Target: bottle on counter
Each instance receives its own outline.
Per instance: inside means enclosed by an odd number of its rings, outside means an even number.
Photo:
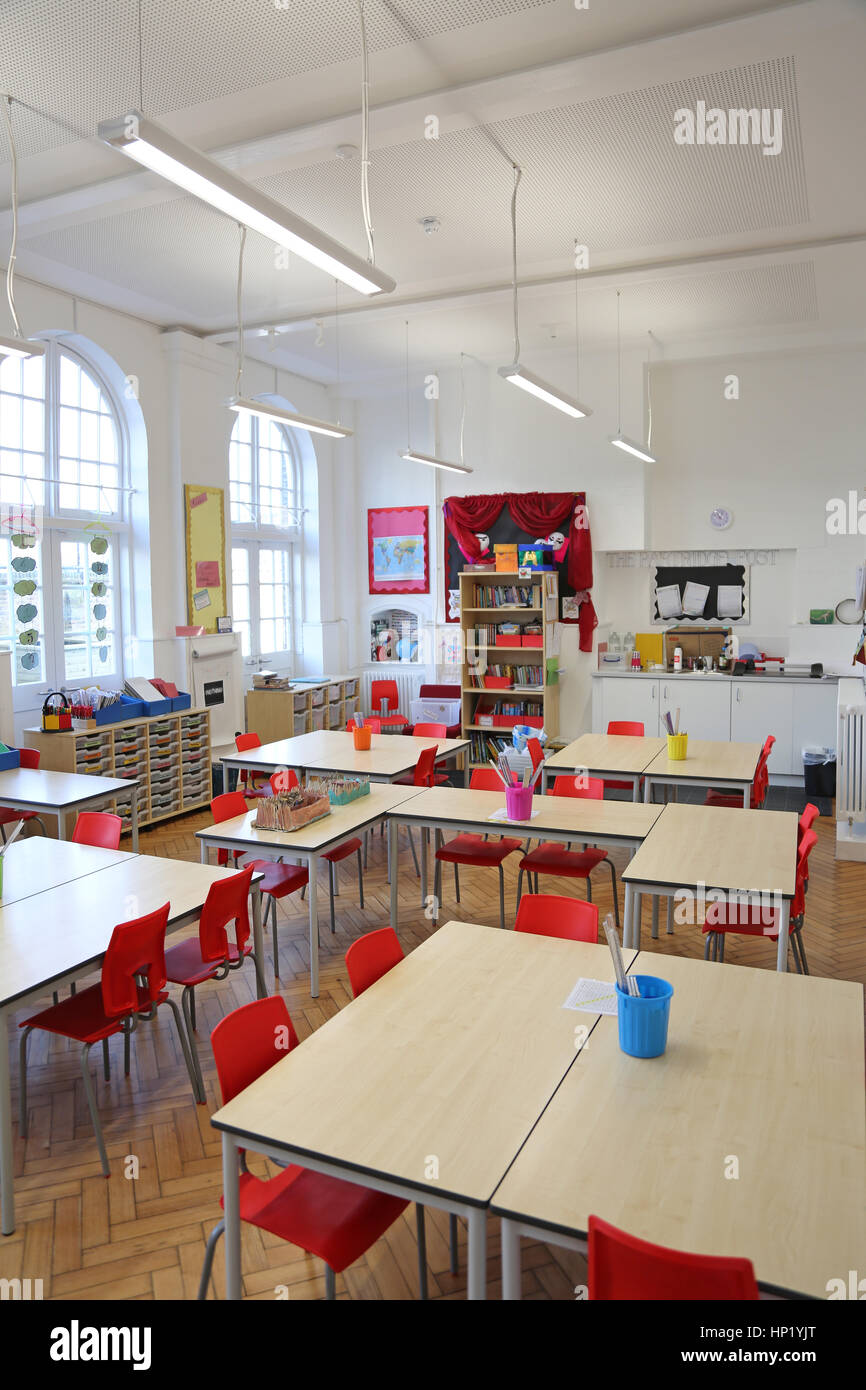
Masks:
[[[683,667],[683,655],[681,647],[677,646],[674,650],[673,657],[673,671],[676,673],[681,672]]]

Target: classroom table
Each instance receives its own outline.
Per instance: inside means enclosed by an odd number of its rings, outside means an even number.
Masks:
[[[500,835],[566,843],[574,841],[603,848],[622,846],[634,851],[649,833],[664,808],[641,803],[552,796],[533,796],[532,817],[524,821],[490,820],[491,814],[505,808],[505,792],[492,792],[441,786],[422,791],[410,801],[396,808],[390,816],[391,852],[391,884],[390,922],[397,929],[398,876],[397,833],[400,824],[421,826],[421,858],[422,902],[427,898],[427,841],[430,830]]]
[[[238,1150],[250,1150],[466,1217],[469,1229],[467,1296],[483,1300],[486,1290],[486,1215],[491,1197],[568,1069],[595,1015],[564,1009],[562,1004],[577,978],[613,979],[611,954],[603,947],[451,921],[211,1117],[222,1136],[227,1298],[241,1298]]]
[[[686,759],[673,760],[668,757],[666,744],[644,770],[644,797],[647,802],[652,800],[653,789],[656,785],[710,787],[732,794],[737,793],[741,795],[744,808],[749,808],[754,777],[762,749],[761,743],[693,740],[688,739]]]
[[[301,780],[304,774],[339,774],[347,776],[365,776],[376,782],[391,782],[411,774],[423,749],[433,746],[439,748],[437,762],[464,755],[464,781],[468,783],[470,742],[466,739],[432,738],[403,735],[372,734],[370,751],[355,750],[352,734],[344,731],[317,731],[223,756],[221,760],[224,769],[249,770],[270,773],[282,768],[293,769]]]
[[[66,839],[66,817],[68,813],[95,808],[107,801],[129,799],[131,808],[131,834],[133,852],[138,851],[138,780],[134,778],[115,778],[28,768],[0,770],[0,807],[53,815],[57,820],[59,840]]]
[[[658,896],[672,897],[677,890],[720,890],[729,894],[761,894],[765,906],[778,908],[780,916],[776,969],[787,971],[788,938],[791,901],[795,890],[798,818],[794,812],[723,808],[670,803],[663,808],[651,831],[622,874],[625,885],[624,941],[639,950],[641,901],[643,895],[652,896],[655,912]]]
[[[775,1294],[827,1298],[829,1280],[863,1268],[866,1167],[863,1086],[863,986],[858,984],[641,952],[630,973],[658,975],[673,984],[667,1051],[657,1059],[635,1059],[619,1050],[617,1018],[602,1017],[492,1199],[491,1213],[502,1217],[503,1299],[520,1298],[520,1236],[583,1250],[591,1213],[639,1238],[691,1253],[750,1258],[760,1287]]]
[[[47,841],[41,834],[18,839],[3,852],[2,894],[0,892],[0,910],[21,899],[29,898],[134,857],[130,852],[112,850],[66,841]]]
[[[285,858],[307,866],[309,876],[308,895],[311,996],[319,997],[319,949],[317,873],[319,859],[325,852],[336,848],[346,840],[362,834],[372,826],[386,819],[392,810],[407,800],[419,796],[419,789],[413,786],[393,786],[372,784],[369,793],[346,804],[332,807],[330,814],[295,831],[258,830],[255,826],[256,808],[240,816],[208,826],[195,833],[200,842],[202,862],[206,864],[210,848],[244,852],[265,858]],[[396,852],[391,861],[396,864]],[[392,883],[397,875],[392,871]],[[275,974],[279,964],[275,959]]]
[[[606,778],[631,783],[635,802],[640,799],[640,781],[644,770],[667,745],[664,738],[589,733],[583,735],[544,761],[542,776],[542,790],[546,790],[547,784],[558,776],[584,773],[597,778]]]
[[[15,1226],[14,1206],[10,1062],[8,1048],[10,1015],[28,1001],[82,977],[100,965],[115,925],[151,912],[170,901],[168,932],[172,932],[197,920],[211,884],[235,871],[150,856],[101,851],[112,858],[103,868],[0,907],[0,1160],[0,1198],[3,1234],[11,1234]],[[260,893],[255,883],[255,875],[252,896],[256,979],[259,998],[265,995]]]

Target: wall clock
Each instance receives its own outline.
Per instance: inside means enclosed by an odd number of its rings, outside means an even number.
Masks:
[[[723,530],[728,528],[733,520],[732,513],[727,508],[719,506],[714,508],[711,512],[709,517],[710,523],[716,530]]]

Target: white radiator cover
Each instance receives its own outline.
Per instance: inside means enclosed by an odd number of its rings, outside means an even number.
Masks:
[[[862,681],[853,679],[839,681],[836,789],[837,859],[866,860],[866,698]]]
[[[399,699],[398,710],[389,710],[391,714],[398,712],[410,719],[410,702],[418,696],[419,689],[425,678],[422,672],[399,670],[384,665],[381,671],[364,671],[361,680],[362,708],[365,713],[372,713],[372,684],[373,680],[392,679],[396,681]]]

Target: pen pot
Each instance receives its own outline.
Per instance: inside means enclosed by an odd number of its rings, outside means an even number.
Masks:
[[[353,739],[355,749],[361,751],[369,750],[371,746],[372,728],[366,725],[360,728],[356,727],[353,731]]]
[[[506,810],[507,815],[510,820],[525,820],[531,817],[533,792],[531,788],[525,788],[521,786],[509,786],[505,788]]]
[[[668,756],[669,760],[685,760],[687,756],[687,749],[688,735],[685,733],[671,735],[667,734],[667,740]]]
[[[616,985],[618,1008],[619,1047],[631,1057],[650,1058],[663,1054],[666,1048],[669,1016],[673,986],[661,978],[637,974],[636,979],[640,989],[640,996],[632,996]]]

